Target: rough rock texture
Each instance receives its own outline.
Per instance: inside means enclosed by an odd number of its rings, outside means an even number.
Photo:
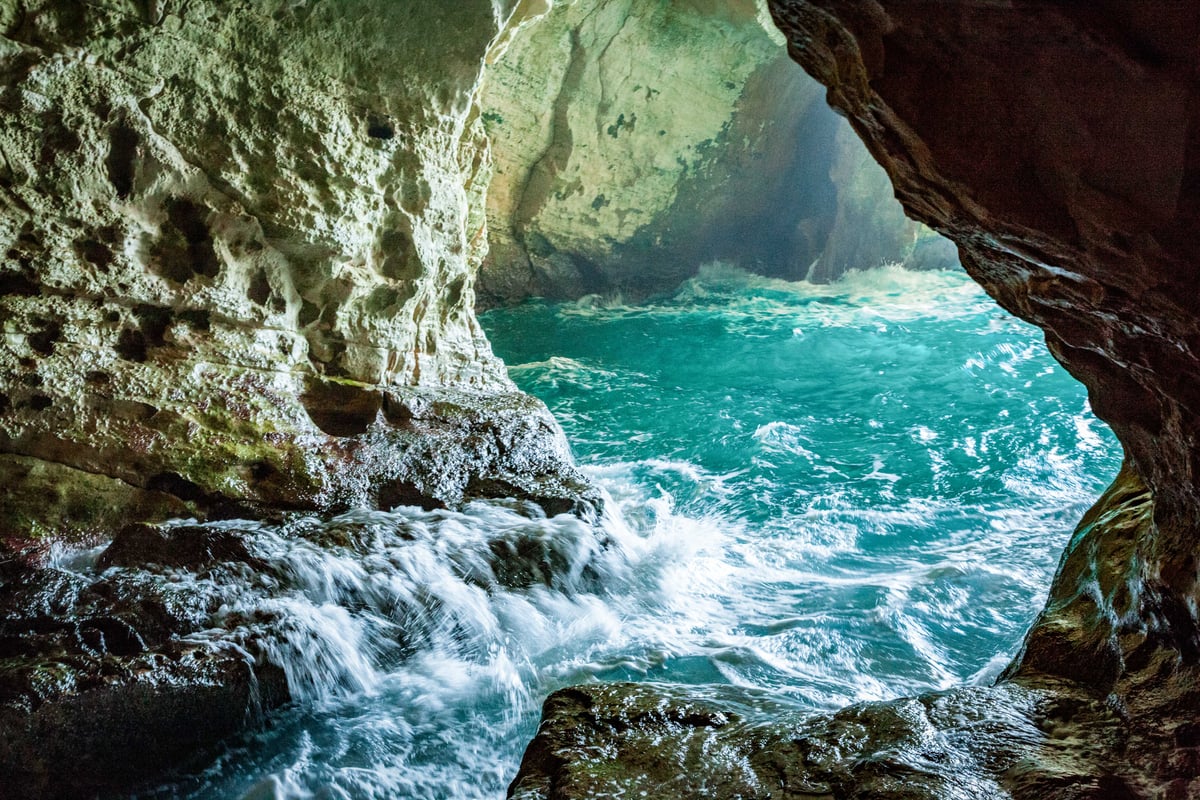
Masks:
[[[586,521],[565,517],[556,537],[544,537],[543,511],[527,503],[512,502],[502,524],[465,538],[463,513],[410,508],[396,515],[360,510],[329,519],[297,514],[277,523],[229,522],[125,527],[102,553],[76,553],[43,570],[0,570],[0,795],[6,799],[110,796],[159,777],[168,766],[202,767],[222,739],[259,723],[270,710],[290,699],[303,702],[363,690],[409,654],[449,643],[434,637],[462,638],[445,584],[487,592],[568,583],[578,586],[597,578],[589,560],[604,548]],[[434,571],[428,568],[450,539],[454,556]]]
[[[543,723],[508,794],[514,800],[567,800],[616,797],[769,800],[992,800],[1003,797],[1123,800],[1136,796],[1123,778],[1113,773],[1108,761],[1124,742],[1119,716],[1109,707],[1067,687],[1029,689],[1015,685],[954,690],[889,702],[867,703],[816,716],[778,705],[766,697],[727,687],[706,688],[609,684],[562,689],[546,700]]]
[[[252,641],[220,640],[203,633],[212,627],[219,608],[239,595],[238,584],[252,584],[255,571],[271,572],[262,560],[251,557],[241,539],[231,532],[184,528],[166,534],[140,525],[122,531],[100,559],[101,569],[116,565],[118,569],[90,574],[52,567],[10,575],[0,587],[0,778],[7,797],[88,797],[104,790],[121,790],[171,766],[205,754],[222,738],[262,720],[264,713],[286,701],[290,693],[282,669],[254,656]],[[193,571],[203,575],[205,581],[185,580]],[[157,548],[147,546],[146,539],[156,539]]]
[[[1111,1],[1097,4],[877,2],[873,0],[772,0],[772,12],[789,39],[789,52],[829,89],[829,101],[846,115],[891,177],[908,212],[956,241],[968,272],[1007,309],[1045,329],[1050,351],[1087,386],[1094,411],[1111,426],[1125,447],[1128,460],[1114,484],[1082,521],[1063,558],[1045,609],[996,692],[1038,691],[1056,699],[1082,693],[1112,709],[1117,725],[1094,721],[1074,727],[1067,755],[1088,754],[1089,768],[1031,785],[1010,779],[1012,753],[1041,758],[1042,744],[1008,734],[998,760],[968,743],[972,761],[955,763],[956,748],[938,742],[955,735],[955,718],[936,720],[916,739],[870,721],[868,740],[847,744],[844,734],[814,720],[804,728],[849,778],[801,796],[869,797],[1186,798],[1200,794],[1200,619],[1200,564],[1195,556],[1200,513],[1200,304],[1199,238],[1200,223],[1200,10],[1188,3]],[[612,754],[625,734],[609,726],[591,748]],[[880,788],[860,767],[878,764],[893,783]],[[989,725],[1019,732],[999,711]],[[804,767],[805,780],[820,778],[825,766]],[[992,789],[972,787],[976,778],[996,781]],[[944,781],[946,763],[954,766],[957,781]],[[922,758],[915,771],[905,754]]]
[[[475,96],[483,65],[527,12],[485,0],[447,5],[440,2],[87,2],[0,2],[0,486],[0,543],[53,535],[86,539],[136,517],[231,513],[254,507],[329,508],[384,502],[392,483],[413,484],[426,502],[455,503],[465,483],[483,475],[519,484],[533,447],[538,474],[560,473],[579,488],[560,436],[542,407],[518,398],[474,319],[473,274],[485,244],[482,198],[489,171]]]
[[[480,303],[509,302],[533,295],[570,299],[597,292],[621,292],[631,298],[672,289],[706,262],[718,258],[770,276],[830,280],[851,269],[899,261],[927,267],[955,266],[953,247],[943,243],[940,256],[917,246],[917,238],[938,238],[904,216],[880,167],[874,163],[846,124],[821,101],[820,86],[790,62],[761,2],[597,0],[556,4],[548,15],[523,32],[485,74],[480,103],[495,162],[487,203],[490,250],[480,275]]]

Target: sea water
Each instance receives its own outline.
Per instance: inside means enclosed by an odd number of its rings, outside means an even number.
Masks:
[[[536,302],[484,314],[482,324],[519,387],[543,399],[560,421],[582,466],[609,497],[598,529],[569,515],[548,519],[510,502],[473,503],[461,511],[355,512],[333,520],[303,519],[261,533],[294,588],[272,608],[271,658],[285,667],[298,702],[255,733],[231,743],[212,765],[150,796],[209,798],[502,798],[550,691],[572,683],[617,680],[751,686],[801,708],[821,709],[996,678],[1043,602],[1057,559],[1073,525],[1118,470],[1120,445],[1089,411],[1084,391],[1049,357],[1037,330],[1006,315],[961,272],[911,273],[894,267],[855,273],[827,286],[769,280],[712,264],[668,298],[636,305],[596,296],[565,305]],[[488,564],[496,538],[541,542],[563,569],[549,584],[508,588]],[[352,529],[360,548],[313,548],[297,527],[323,534]]]

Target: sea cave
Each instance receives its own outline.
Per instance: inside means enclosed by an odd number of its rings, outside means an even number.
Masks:
[[[0,791],[9,798],[309,798],[1180,800],[1200,796],[1200,569],[1192,540],[1200,520],[1200,273],[1195,266],[1200,218],[1200,9],[1180,2],[946,3],[880,0],[0,0]]]

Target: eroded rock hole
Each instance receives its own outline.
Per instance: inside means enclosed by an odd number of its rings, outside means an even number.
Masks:
[[[28,335],[28,341],[31,348],[37,353],[42,356],[48,357],[54,354],[56,344],[62,336],[62,324],[55,321],[42,322],[42,330],[34,332]]]
[[[315,425],[328,435],[338,437],[352,437],[363,433],[375,422],[383,403],[383,394],[377,389],[332,380],[310,379],[300,399],[303,406]]]
[[[126,199],[132,194],[136,170],[137,150],[141,140],[138,132],[123,121],[112,126],[109,135],[109,152],[105,160],[105,164],[108,178],[119,198]]]
[[[385,232],[380,236],[379,245],[382,257],[381,272],[384,276],[395,281],[403,281],[410,282],[419,276],[422,268],[421,261],[410,232],[402,227]]]
[[[266,304],[271,295],[271,285],[265,270],[261,269],[255,271],[247,289],[247,298],[258,305],[262,306]]]
[[[166,471],[153,476],[147,481],[146,488],[153,491],[158,491],[173,495],[186,501],[195,502],[201,502],[207,499],[209,495],[201,486],[175,472]]]
[[[186,198],[176,197],[168,200],[164,206],[167,217],[162,233],[151,249],[152,260],[151,265],[160,275],[176,284],[183,284],[197,276],[213,278],[219,274],[221,265],[206,221],[208,210]]]
[[[21,296],[28,297],[38,295],[40,291],[40,284],[33,270],[29,268],[18,271],[6,270],[0,273],[0,295]],[[12,251],[10,251],[10,258],[15,258]]]
[[[116,257],[110,247],[99,241],[92,239],[82,239],[75,242],[75,248],[80,257],[100,271],[106,273]]]
[[[166,343],[165,335],[173,320],[173,313],[170,308],[145,304],[139,304],[133,308],[132,312],[144,337],[147,347],[163,347]]]
[[[446,508],[445,503],[421,490],[414,482],[403,480],[396,480],[386,484],[380,488],[377,498],[377,504],[379,508],[386,510],[407,506],[416,506],[428,511],[438,509]]]
[[[178,313],[178,319],[186,324],[196,331],[207,332],[211,331],[211,319],[212,315],[210,311],[205,309],[184,309]]]
[[[146,361],[148,353],[146,337],[137,329],[128,327],[122,329],[119,334],[114,348],[119,357],[127,361],[142,363]]]
[[[395,129],[393,123],[388,119],[381,117],[371,117],[367,124],[367,135],[373,139],[384,140],[392,140],[395,136]]]

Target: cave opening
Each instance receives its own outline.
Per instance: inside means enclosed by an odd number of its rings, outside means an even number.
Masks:
[[[825,106],[822,87],[786,58],[771,29],[757,30],[752,4],[736,25],[768,52],[734,84],[738,97],[721,131],[743,131],[739,144],[700,142],[705,180],[686,175],[678,185],[703,195],[711,216],[676,198],[652,215],[644,231],[599,245],[587,230],[618,231],[578,205],[596,193],[591,212],[645,213],[647,180],[635,156],[669,133],[675,153],[704,136],[707,108],[665,108],[635,68],[605,84],[615,64],[579,55],[579,31],[608,43],[578,8],[563,7],[491,67],[481,102],[498,165],[488,218],[493,248],[480,273],[480,321],[520,389],[545,400],[592,476],[649,538],[662,528],[689,542],[677,581],[701,585],[695,604],[721,610],[694,630],[723,632],[688,653],[603,675],[607,679],[728,683],[780,692],[813,709],[992,682],[1011,661],[1039,611],[1071,529],[1120,469],[1122,449],[1106,425],[1092,414],[1084,389],[1048,353],[1039,330],[1005,312],[961,270],[952,243],[905,217],[886,175],[845,120]],[[557,43],[572,57],[545,81],[563,107],[534,119],[512,92],[530,92],[530,64]],[[632,15],[619,35],[637,38],[636,26],[683,24],[646,12]],[[586,103],[594,95],[619,122],[587,138],[599,112]],[[666,44],[643,44],[654,66],[682,58]],[[657,67],[656,84],[669,87],[675,74]],[[650,119],[641,144],[631,119]]]
[[[953,245],[902,214],[885,173],[787,55],[761,1],[530,3],[361,0],[215,13],[208,2],[65,8],[40,0],[0,11],[10,132],[0,132],[8,204],[2,212],[0,451],[0,780],[29,797],[139,791],[143,797],[501,797],[535,734],[522,774],[535,798],[538,768],[570,769],[553,736],[573,737],[584,760],[631,740],[622,760],[590,760],[609,784],[644,778],[708,798],[704,775],[738,763],[729,793],[753,795],[762,776],[809,769],[790,790],[820,796],[821,725],[842,741],[838,709],[851,703],[883,755],[847,758],[890,779],[926,756],[922,743],[968,718],[999,746],[933,750],[982,797],[1021,749],[1002,737],[1066,739],[1089,718],[1111,728],[1118,706],[1007,688],[988,695],[1040,608],[1068,531],[1116,470],[1121,448],[1029,326],[1002,312],[958,266]],[[1153,504],[1128,463],[1109,494],[1105,524],[1149,530]],[[1154,393],[1112,380],[1106,411],[1155,431]],[[1058,308],[1124,297],[1055,272],[1034,289],[1068,294]],[[1062,616],[1130,608],[1139,598],[1135,579],[1093,607],[1087,591],[1069,598]],[[1031,656],[1034,667],[1076,668],[1051,617]],[[1076,572],[1136,560],[1119,538],[1108,550],[1073,549]],[[1166,629],[1187,630],[1189,606],[1167,593],[1148,594]],[[1105,370],[1103,357],[1058,337],[1055,352],[1081,372]],[[1093,782],[1102,797],[1130,795],[1126,780],[1105,773]],[[1097,684],[1114,680],[1112,648],[1088,667]],[[1126,637],[1137,669],[1167,656]],[[1198,737],[1186,726],[1168,734],[1190,749]],[[61,62],[57,47],[104,55]],[[1110,245],[1127,251],[1143,240],[1113,233]],[[727,749],[718,731],[752,737]],[[1166,575],[1183,584],[1194,559]],[[1010,309],[1030,294],[998,292]],[[136,76],[171,73],[149,89]]]

